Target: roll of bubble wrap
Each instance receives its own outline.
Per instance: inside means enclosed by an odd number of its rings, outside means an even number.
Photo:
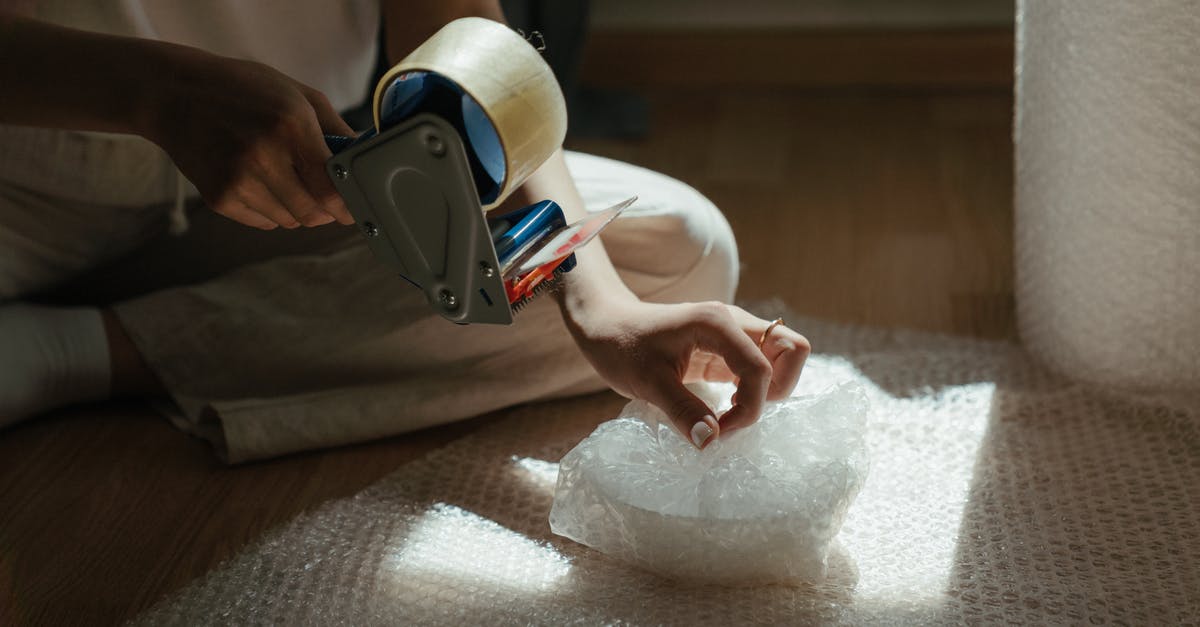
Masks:
[[[1016,292],[1021,338],[1034,355],[1059,372],[1080,380],[1149,390],[1200,389],[1200,3],[1189,0],[1130,2],[1123,0],[1022,0],[1018,6],[1016,141]]]
[[[825,576],[829,548],[867,474],[868,463],[864,440],[869,403],[858,384],[850,380],[813,395],[768,403],[759,421],[741,431],[722,436],[702,451],[677,434],[661,411],[644,401],[632,401],[616,419],[603,424],[562,458],[550,521],[553,532],[628,562],[678,580],[741,585],[818,581]],[[733,384],[697,384],[691,388],[717,412],[728,410]]]
[[[799,392],[818,392],[837,380],[861,383],[874,409],[866,436],[873,467],[834,544],[826,579],[811,586],[724,587],[670,582],[550,533],[548,521],[559,458],[625,403],[620,398],[597,396],[518,408],[494,424],[402,468],[354,497],[328,503],[273,531],[214,571],[164,600],[135,621],[142,625],[311,624],[395,625],[554,624],[684,625],[777,624],[1185,624],[1200,616],[1200,507],[1200,406],[1194,399],[1124,400],[1051,375],[1010,344],[828,325],[780,311],[762,312],[768,318],[780,314],[818,343]]]

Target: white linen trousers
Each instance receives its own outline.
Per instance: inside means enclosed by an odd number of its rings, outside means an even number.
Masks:
[[[133,283],[172,264],[187,279],[114,304],[114,312],[175,401],[166,411],[181,428],[212,441],[219,456],[231,463],[377,438],[469,417],[515,404],[602,389],[604,385],[573,344],[552,297],[543,295],[519,314],[513,326],[455,325],[432,313],[422,294],[375,259],[355,229],[330,225],[309,230],[261,232],[232,223],[197,206],[192,231],[178,239],[165,233],[169,201],[140,206],[111,203],[114,196],[143,194],[128,181],[114,180],[105,204],[69,199],[13,181],[0,181],[0,301],[10,301],[51,288],[150,243],[178,250],[168,261],[134,262]],[[720,212],[698,192],[683,183],[639,167],[585,154],[567,153],[567,164],[589,210],[600,209],[636,193],[640,200],[600,236],[625,283],[644,300],[671,302],[732,299],[737,279],[737,254],[732,232]],[[142,162],[144,147],[113,136],[110,146],[85,145],[109,160],[133,159],[129,171],[152,172],[166,167]]]

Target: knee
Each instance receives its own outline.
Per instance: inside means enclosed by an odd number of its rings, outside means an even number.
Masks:
[[[699,223],[688,228],[699,235],[693,244],[702,251],[692,271],[697,289],[707,293],[688,301],[717,300],[731,304],[735,296],[741,269],[736,240],[730,225],[723,214],[712,202],[697,191],[692,190],[696,200],[689,211],[689,220]]]
[[[628,286],[643,299],[662,302],[688,302],[712,300],[731,301],[736,290],[739,271],[738,253],[732,230],[722,214],[705,196],[683,182],[644,168],[597,156],[568,152],[566,156],[567,165],[590,209],[598,209],[635,194],[640,199],[600,236],[615,265]]]
[[[626,232],[621,250],[613,257],[620,270],[628,270],[627,283],[644,300],[663,302],[732,301],[737,287],[740,266],[736,241],[730,225],[717,207],[697,190],[679,181],[662,178],[654,195],[639,203],[639,209],[623,220]]]

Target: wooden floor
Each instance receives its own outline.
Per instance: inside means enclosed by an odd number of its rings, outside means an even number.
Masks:
[[[572,142],[572,147],[641,164],[691,182],[724,209],[737,235],[745,265],[741,298],[783,297],[798,312],[848,322],[917,328],[996,338],[1013,338],[1010,89],[985,85],[815,89],[781,85],[724,91],[685,85],[644,90],[651,106],[653,134],[640,141],[589,140]],[[415,458],[504,413],[375,443],[232,468],[222,467],[202,444],[178,433],[146,409],[133,404],[68,410],[0,433],[0,624],[114,624],[133,616],[163,595],[198,577],[270,528],[329,499],[349,495]],[[822,338],[810,338],[819,352]]]
[[[655,124],[653,138],[643,142],[599,140],[573,142],[573,147],[653,168],[691,183],[723,209],[738,238],[744,267],[739,298],[752,299],[780,296],[799,312],[841,321],[944,331],[959,334],[1001,338],[1015,336],[1012,284],[1011,95],[1006,91],[860,92],[780,88],[752,93],[741,90],[716,95],[705,89],[674,89],[650,94]],[[810,338],[819,351],[820,338]]]

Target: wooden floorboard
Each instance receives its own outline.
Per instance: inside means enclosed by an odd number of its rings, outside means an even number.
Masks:
[[[796,310],[819,317],[880,326],[899,326],[994,338],[1015,337],[1012,291],[1011,94],[1001,90],[951,92],[915,90],[880,93],[840,90],[763,89],[751,95],[690,88],[661,88],[649,92],[652,133],[644,141],[574,140],[571,148],[609,155],[670,174],[695,186],[722,208],[737,235],[744,266],[739,296],[749,299],[781,296]]]
[[[571,147],[642,164],[692,183],[724,210],[738,238],[745,263],[740,297],[752,299],[780,296],[801,313],[847,322],[916,328],[992,338],[1013,338],[1011,93],[994,77],[952,85],[918,78],[883,89],[846,80],[829,89],[768,82],[753,90],[718,89],[689,78],[640,88],[650,105],[652,134],[641,140],[572,140]],[[269,529],[329,499],[351,495],[392,470],[502,414],[380,442],[231,468],[221,466],[203,444],[182,435],[140,405],[73,409],[0,432],[0,624],[114,624],[127,619],[231,555]],[[821,337],[810,338],[820,351]]]
[[[738,86],[843,87],[1004,88],[1011,84],[1013,72],[1013,30],[1009,28],[984,28],[980,29],[918,30],[828,30],[616,31],[591,34],[583,63],[583,77],[588,84],[621,87],[689,87]]]

